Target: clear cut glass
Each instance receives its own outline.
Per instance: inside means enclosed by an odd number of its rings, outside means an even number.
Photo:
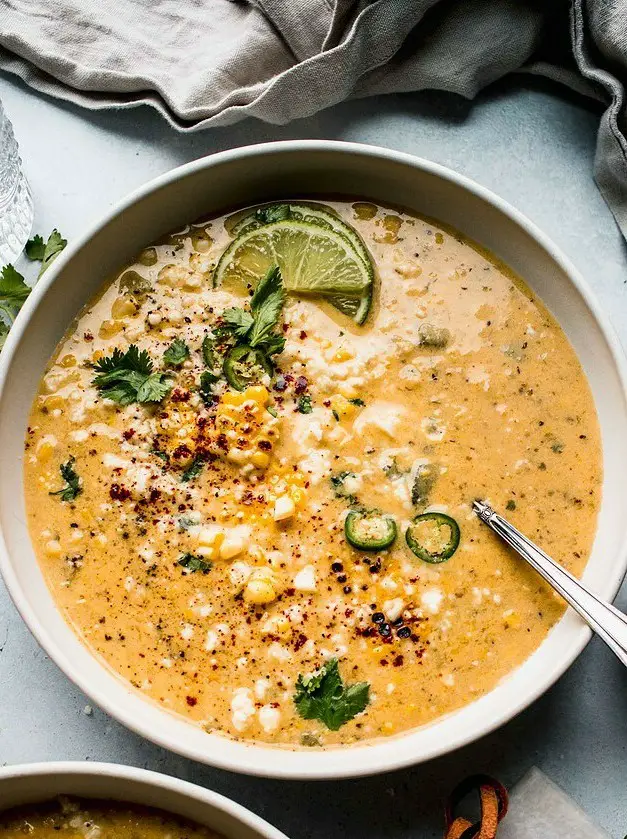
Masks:
[[[22,169],[17,142],[14,135],[12,125],[8,118],[0,100],[0,266],[14,261],[21,252],[31,232],[33,220],[33,204],[31,192]]]

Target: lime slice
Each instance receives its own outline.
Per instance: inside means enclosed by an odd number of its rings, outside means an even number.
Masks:
[[[358,256],[368,265],[370,261],[370,257],[366,247],[358,233],[330,209],[323,205],[296,202],[280,203],[256,208],[240,218],[230,231],[232,236],[238,236],[243,233],[268,223],[257,216],[260,211],[286,210],[290,219],[300,220],[316,224],[327,229],[331,229],[348,239]]]
[[[227,247],[219,261],[214,274],[214,286],[225,285],[232,288],[247,289],[255,286],[271,267],[279,265],[287,292],[298,295],[313,295],[322,297],[359,324],[365,321],[370,307],[373,290],[374,271],[371,263],[365,264],[348,240],[336,231],[310,222],[292,219],[286,219],[245,230]]]

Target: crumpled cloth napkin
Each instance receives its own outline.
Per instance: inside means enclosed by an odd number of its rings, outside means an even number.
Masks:
[[[182,131],[229,124],[249,115],[279,125],[347,99],[381,93],[433,89],[446,90],[471,98],[485,86],[507,74],[520,70],[549,77],[605,104],[599,130],[595,174],[599,186],[627,238],[627,119],[624,83],[627,79],[627,0],[461,0],[0,0],[0,69],[17,75],[34,88],[89,108],[128,107],[146,103],[156,108],[174,127]]]

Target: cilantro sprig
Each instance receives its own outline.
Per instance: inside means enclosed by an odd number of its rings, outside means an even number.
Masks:
[[[319,669],[308,675],[300,675],[297,681],[294,701],[299,715],[305,719],[317,719],[334,732],[365,709],[370,702],[370,688],[368,682],[363,682],[346,685],[341,677],[337,659],[333,658]]]
[[[98,390],[103,398],[107,398],[123,406],[136,402],[143,404],[161,402],[171,391],[171,382],[164,373],[154,372],[152,361],[145,350],[140,351],[133,343],[125,353],[116,348],[110,356],[99,360],[94,368],[97,374],[91,382]]]
[[[30,293],[31,289],[25,282],[23,275],[18,272],[11,264],[7,264],[0,271],[0,311],[5,314],[11,324]]]
[[[58,490],[49,494],[53,496],[59,496],[61,501],[69,502],[74,501],[78,495],[82,492],[81,480],[74,468],[75,459],[72,455],[67,462],[60,464],[59,469],[62,478],[65,482],[65,486]]]
[[[235,307],[225,310],[222,316],[223,324],[220,329],[222,334],[230,335],[235,338],[236,344],[244,344],[269,356],[282,352],[285,345],[285,337],[274,331],[279,321],[285,300],[285,292],[279,266],[273,266],[258,284],[250,302],[250,311]]]
[[[164,363],[170,366],[179,367],[189,358],[190,354],[188,345],[181,339],[175,338],[168,348],[164,351],[163,359]]]

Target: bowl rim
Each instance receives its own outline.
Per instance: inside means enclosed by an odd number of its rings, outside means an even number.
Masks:
[[[31,762],[0,767],[0,797],[3,782],[11,779],[26,778],[36,779],[49,777],[78,775],[93,777],[96,781],[109,778],[122,781],[135,782],[158,789],[166,790],[201,803],[233,817],[267,839],[287,839],[286,835],[260,816],[242,805],[226,796],[189,781],[152,770],[108,762],[67,761]],[[131,795],[129,799],[114,799],[104,796],[102,800],[117,800],[121,802],[136,803]],[[73,795],[72,789],[62,794]],[[169,812],[167,805],[164,812]],[[97,794],[92,797],[98,798]]]
[[[495,713],[467,731],[416,754],[399,755],[389,746],[402,737],[410,737],[421,729],[412,729],[395,737],[320,751],[320,761],[312,753],[304,752],[311,758],[295,767],[279,758],[295,752],[257,742],[238,744],[269,755],[264,765],[246,759],[242,750],[238,757],[224,755],[219,747],[208,754],[206,749],[185,745],[174,735],[156,730],[99,688],[94,688],[50,637],[35,609],[31,607],[13,569],[0,523],[0,572],[17,610],[40,645],[68,678],[105,712],[145,739],[176,754],[226,770],[259,776],[292,780],[324,780],[362,777],[400,769],[430,760],[458,749],[489,734],[512,719],[543,695],[568,669],[590,639],[593,631],[584,623],[570,620],[570,640],[546,674]],[[288,140],[245,146],[208,155],[165,172],[132,191],[117,202],[59,255],[26,300],[8,336],[0,358],[0,401],[13,358],[33,312],[68,262],[103,228],[130,206],[172,183],[201,171],[244,158],[252,159],[272,154],[317,152],[353,155],[405,165],[444,180],[491,206],[524,231],[564,273],[594,319],[605,342],[623,393],[627,395],[627,360],[617,334],[589,286],[569,259],[555,243],[521,212],[487,188],[447,167],[414,155],[368,144],[330,140]],[[608,573],[598,594],[613,599],[627,570],[627,538],[624,538],[615,565]],[[388,751],[377,760],[360,761],[359,754],[365,751]],[[353,753],[354,758],[338,766],[332,758],[339,753]],[[558,623],[573,618],[569,609]],[[429,727],[443,721],[439,717]],[[209,736],[223,739],[222,734]]]

